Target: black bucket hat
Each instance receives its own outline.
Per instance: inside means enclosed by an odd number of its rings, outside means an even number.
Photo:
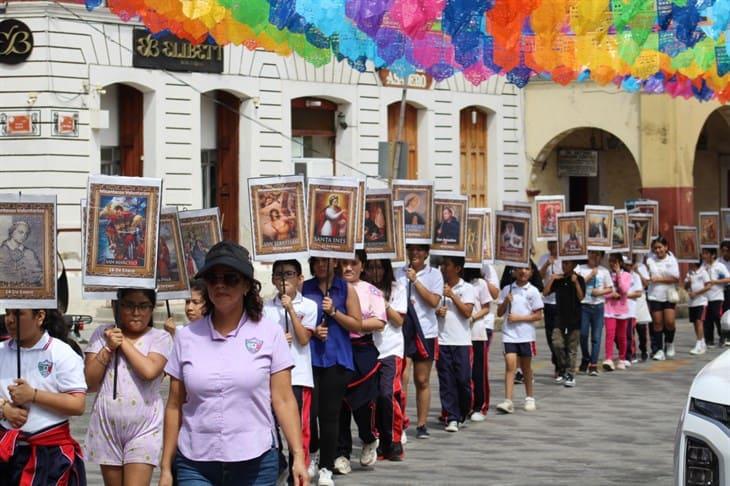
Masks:
[[[229,241],[221,241],[213,246],[208,252],[205,257],[205,263],[195,276],[196,279],[201,277],[208,271],[217,265],[226,266],[240,273],[250,280],[254,280],[254,270],[248,250],[235,242]]]

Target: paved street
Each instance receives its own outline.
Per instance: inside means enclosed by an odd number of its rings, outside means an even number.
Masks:
[[[353,472],[347,477],[336,477],[337,486],[372,485],[503,485],[641,484],[646,485],[668,485],[672,475],[674,431],[692,379],[702,366],[721,352],[716,347],[697,359],[687,353],[694,341],[687,321],[680,321],[677,336],[677,356],[673,361],[641,363],[624,372],[603,373],[598,377],[578,376],[576,389],[569,389],[552,384],[552,369],[541,329],[538,342],[539,356],[535,364],[537,412],[529,414],[521,410],[524,387],[516,387],[516,413],[511,416],[495,416],[494,407],[503,396],[501,345],[499,334],[495,335],[490,362],[492,397],[488,421],[471,425],[455,434],[445,433],[435,419],[439,404],[435,371],[431,378],[435,391],[432,401],[431,441],[416,441],[410,429],[405,461],[401,463],[378,463],[374,469],[364,470],[357,464],[358,450],[353,454]],[[88,465],[89,485],[102,484],[97,465]],[[74,422],[75,436],[82,439],[88,417]],[[414,402],[409,401],[409,415],[415,416]]]

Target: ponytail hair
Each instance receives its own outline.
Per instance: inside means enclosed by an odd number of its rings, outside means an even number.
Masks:
[[[42,309],[45,313],[45,318],[42,325],[43,328],[50,336],[63,342],[70,346],[78,355],[83,357],[83,354],[78,344],[69,338],[69,328],[64,319],[64,316],[56,309]],[[33,310],[33,314],[36,315],[42,310],[40,309]]]

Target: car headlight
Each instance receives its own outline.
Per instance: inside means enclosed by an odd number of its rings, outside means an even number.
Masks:
[[[730,406],[702,400],[696,398],[692,398],[690,404],[690,411],[707,418],[720,422],[726,427],[730,429]]]
[[[717,456],[707,443],[701,440],[692,437],[688,437],[686,447],[686,465],[685,484],[688,486],[719,486],[719,464]]]

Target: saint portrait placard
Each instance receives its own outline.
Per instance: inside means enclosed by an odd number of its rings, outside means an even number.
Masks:
[[[91,175],[88,182],[85,262],[83,266],[83,284],[88,285],[145,288],[155,288],[161,191],[162,187],[162,179],[112,176]]]
[[[613,215],[612,241],[612,252],[629,252],[629,246],[628,215],[626,209],[621,209],[617,210],[614,210]]]
[[[405,236],[404,202],[400,201],[393,201],[393,209],[395,232],[395,247],[396,255],[391,261],[392,267],[399,267],[407,264]]]
[[[251,178],[248,181],[251,213],[251,226],[253,234],[253,256],[256,261],[272,262],[277,260],[307,258],[307,243],[306,210],[304,180],[303,176],[285,176],[281,177]]]
[[[309,178],[308,183],[308,210],[310,223],[308,228],[309,244],[309,254],[316,257],[352,259],[356,249],[356,215],[359,184],[357,179],[338,177],[330,178]]]
[[[483,263],[493,263],[494,259],[494,248],[493,225],[492,211],[489,207],[484,210],[484,229],[485,233],[484,236],[483,259]]]
[[[117,288],[112,286],[96,286],[86,285],[82,283],[82,298],[85,300],[101,300],[106,301],[116,299],[117,292]],[[81,220],[81,233],[82,255],[82,262],[85,262],[86,241],[87,201],[85,197],[80,200]]]
[[[183,244],[177,209],[173,207],[166,207],[161,210],[159,229],[159,241],[157,259],[157,294],[158,300],[186,299],[190,297],[189,279],[183,256]]]
[[[611,251],[612,247],[613,229],[613,212],[614,208],[610,206],[585,205],[585,214],[587,235],[586,242],[589,251]]]
[[[699,212],[699,232],[700,248],[718,248],[720,244],[720,214],[717,210],[713,212]]]
[[[531,215],[532,213],[532,207],[531,203],[524,201],[508,201],[503,203],[503,212],[523,213]]]
[[[468,211],[468,197],[464,195],[434,196],[434,221],[433,236],[430,253],[434,255],[451,256],[465,256],[466,248],[466,223]]]
[[[183,243],[183,256],[187,274],[192,278],[196,275],[199,269],[203,267],[205,260],[205,256],[210,248],[222,240],[219,207],[187,211],[180,211],[178,215]]]
[[[557,215],[565,211],[565,197],[561,195],[557,196],[539,196],[535,197],[536,227],[536,239],[539,241],[553,241],[557,240]]]
[[[366,196],[364,210],[364,238],[365,250],[369,259],[393,259],[396,255],[395,224],[393,214],[393,203],[392,192],[388,189],[368,189]]]
[[[674,234],[674,254],[678,262],[691,263],[698,263],[700,256],[698,237],[698,228],[695,226],[675,226],[673,230]]]
[[[485,220],[484,215],[485,208],[469,208],[467,216],[466,233],[466,243],[465,268],[481,268],[483,263],[484,243],[485,230],[484,227]]]
[[[721,241],[725,241],[730,240],[730,208],[720,208],[721,224]]]
[[[356,249],[365,249],[365,240],[364,242],[365,234],[365,226],[364,228],[365,220],[364,216],[365,200],[367,191],[366,184],[366,179],[358,179],[358,193],[357,198],[356,221],[356,237],[355,245]]]
[[[406,233],[406,244],[421,244],[430,245],[432,241],[433,215],[433,182],[422,180],[402,180],[393,180],[392,188],[394,199],[404,202],[404,213]]]
[[[587,258],[586,229],[586,222],[584,212],[566,212],[558,215],[558,255],[559,259],[570,260],[582,260]]]
[[[495,263],[517,267],[529,268],[530,264],[529,261],[530,233],[531,215],[528,213],[518,213],[514,212],[496,211],[495,216],[496,239],[495,246]]]
[[[646,199],[636,199],[625,202],[625,209],[629,212],[636,211],[647,214],[651,214],[653,216],[651,232],[651,238],[654,238],[658,236],[660,231],[659,224],[659,205],[658,201]]]
[[[630,211],[628,214],[628,219],[630,242],[630,249],[632,253],[647,253],[651,251],[653,215],[648,213]]]
[[[0,194],[0,307],[9,308],[57,308],[57,273],[56,242],[57,209],[56,196],[11,194]]]

